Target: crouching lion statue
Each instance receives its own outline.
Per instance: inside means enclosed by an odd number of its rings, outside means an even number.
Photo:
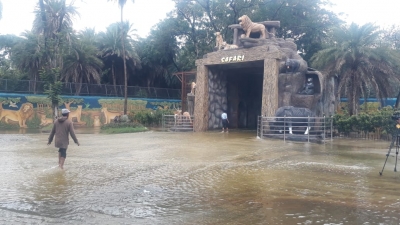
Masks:
[[[244,15],[239,18],[240,23],[239,23],[245,32],[247,38],[250,37],[250,33],[260,32],[260,38],[266,39],[266,33],[265,26],[262,24],[252,22],[250,18],[246,15]]]
[[[26,123],[27,119],[31,118],[34,113],[32,103],[27,102],[27,103],[22,104],[19,110],[18,111],[14,110],[7,110],[5,109],[1,110],[0,115],[0,121],[4,118],[5,118],[5,122],[8,124],[10,119],[12,121],[18,122],[20,127],[22,128],[26,128],[27,127]]]

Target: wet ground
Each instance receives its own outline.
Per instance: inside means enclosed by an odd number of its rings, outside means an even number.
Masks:
[[[400,173],[393,172],[395,157],[390,156],[382,177],[377,173],[381,171],[390,142],[336,139],[325,144],[299,143],[284,142],[280,140],[257,139],[254,132],[208,133],[174,133],[152,132],[114,135],[94,134],[77,130],[81,146],[69,145],[64,172],[57,168],[58,161],[56,148],[46,145],[48,134],[35,133],[15,134],[3,132],[0,136],[0,190],[0,224],[214,224],[284,224],[400,224]]]

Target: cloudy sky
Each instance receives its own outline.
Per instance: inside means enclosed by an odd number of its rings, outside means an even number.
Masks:
[[[400,6],[400,0],[330,0],[336,5],[331,9],[338,13],[343,11],[347,16],[342,17],[348,22],[355,22],[359,24],[364,24],[371,21],[377,25],[386,26],[396,23],[400,24],[398,13]],[[125,19],[131,22],[136,30],[138,35],[144,37],[148,34],[152,26],[158,23],[161,19],[165,18],[167,13],[173,9],[174,5],[171,0],[135,0],[135,4],[128,0],[124,12]],[[81,15],[74,21],[74,29],[81,30],[87,27],[94,28],[98,31],[104,31],[107,26],[112,23],[120,20],[120,13],[117,3],[104,0],[75,0],[75,5],[78,9]],[[3,17],[0,21],[0,34],[14,34],[18,35],[25,30],[30,30],[32,26],[32,22],[34,17],[32,12],[38,0],[0,0],[3,4]]]

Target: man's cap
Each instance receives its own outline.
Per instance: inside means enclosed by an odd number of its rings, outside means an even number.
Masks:
[[[71,112],[67,109],[62,109],[61,113],[62,111],[62,114],[67,114]]]

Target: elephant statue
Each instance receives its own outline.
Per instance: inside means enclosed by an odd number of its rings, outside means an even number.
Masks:
[[[287,59],[285,62],[286,72],[289,72],[294,73],[298,71],[300,67],[300,61],[295,59]]]
[[[290,106],[284,106],[277,109],[275,116],[280,118],[276,118],[276,120],[271,122],[271,128],[278,130],[281,134],[284,127],[287,126],[289,129],[289,134],[293,134],[293,127],[298,127],[299,129],[306,128],[304,134],[308,135],[310,131],[313,124],[315,124],[315,113],[310,110],[311,109],[306,108],[302,108]]]

